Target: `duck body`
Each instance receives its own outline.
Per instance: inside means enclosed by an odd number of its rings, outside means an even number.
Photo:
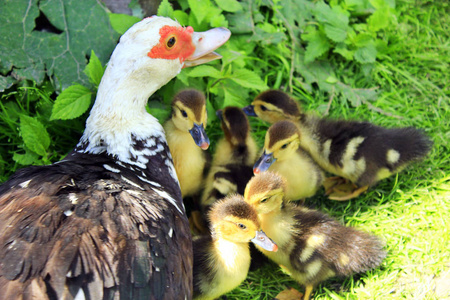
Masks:
[[[234,107],[228,107],[220,112],[222,120],[222,128],[225,135],[217,144],[209,172],[206,181],[201,203],[203,210],[207,210],[207,208],[216,201],[230,194],[237,193],[243,195],[247,183],[253,175],[252,167],[256,159],[257,151],[257,145],[250,133],[250,127],[247,118],[240,108]]]
[[[205,132],[207,118],[206,111],[206,102],[203,94],[195,90],[185,90],[180,92],[176,95],[172,104],[172,117],[164,124],[167,140],[174,163],[175,168],[180,184],[181,192],[183,197],[192,196],[197,195],[203,187],[205,171],[209,158],[204,150],[208,148],[209,144],[209,140]]]
[[[122,36],[112,55],[99,87],[96,100],[86,123],[86,128],[78,144],[70,154],[61,161],[48,166],[31,167],[20,170],[0,187],[0,224],[4,230],[0,234],[0,287],[2,299],[160,299],[191,298],[193,284],[192,271],[193,265],[192,243],[187,219],[182,202],[180,188],[162,126],[145,108],[150,95],[178,74],[183,66],[188,66],[225,42],[230,34],[226,29],[215,30],[216,39],[210,40],[209,34],[195,33],[191,27],[184,28],[171,19],[153,16],[136,23]],[[207,48],[202,47],[202,39],[213,43]]]
[[[4,230],[0,238],[1,251],[0,284],[2,288],[2,299],[29,299],[23,294],[43,299],[71,299],[75,297],[89,296],[93,299],[107,299],[118,295],[135,299],[152,295],[156,299],[173,299],[174,295],[184,294],[189,298],[192,283],[189,279],[189,270],[192,265],[192,258],[187,252],[191,246],[186,218],[180,198],[179,188],[166,165],[166,159],[170,156],[167,145],[160,151],[165,155],[152,157],[139,174],[133,171],[137,166],[117,162],[113,157],[104,154],[92,155],[74,151],[62,162],[47,166],[29,167],[18,172],[0,188],[0,224]]]
[[[277,122],[268,129],[266,135],[263,153],[254,166],[254,174],[268,170],[278,173],[287,179],[286,198],[293,200],[297,200],[313,196],[321,186],[324,178],[323,172],[309,154],[300,145],[300,135],[296,124],[287,120]]]
[[[331,277],[338,276],[348,276],[354,273],[362,272],[378,266],[386,255],[381,242],[377,237],[358,230],[354,228],[344,226],[324,213],[299,206],[287,201],[284,197],[286,183],[281,176],[269,171],[256,175],[248,184],[245,193],[245,200],[257,210],[262,230],[266,232],[278,246],[279,250],[275,253],[270,253],[258,247],[263,253],[276,263],[293,278],[306,287],[303,300],[308,300],[314,286]]]
[[[300,120],[299,125],[302,135],[300,142],[303,148],[307,150],[318,164],[326,171],[343,177],[361,186],[373,186],[380,180],[399,172],[411,162],[420,159],[430,150],[431,142],[428,137],[415,128],[411,127],[401,128],[385,128],[366,122],[330,120],[304,115]]]
[[[193,241],[194,255],[194,299],[199,300],[210,300],[215,299],[239,286],[246,279],[250,264],[250,257],[249,242],[251,241],[269,252],[277,251],[277,246],[258,228],[260,227],[256,213],[251,206],[246,203],[241,196],[233,195],[226,198],[213,204],[209,213],[211,228],[211,234],[199,237]]]

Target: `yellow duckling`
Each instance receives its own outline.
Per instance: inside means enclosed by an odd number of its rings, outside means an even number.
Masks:
[[[215,201],[233,193],[237,193],[243,195],[246,185],[253,175],[252,167],[256,160],[257,154],[257,146],[250,132],[250,126],[247,118],[244,112],[239,107],[227,107],[217,112],[219,119],[221,119],[221,126],[225,136],[218,142],[209,173],[206,180],[205,187],[202,197],[201,205],[204,210]]]
[[[305,208],[286,201],[285,196],[286,185],[284,179],[278,174],[271,172],[264,172],[253,177],[248,184],[245,191],[245,201],[250,204],[256,209],[263,231],[268,234],[278,246],[278,252],[269,252],[258,246],[257,248],[279,265],[294,279],[306,287],[303,300],[308,300],[314,287],[326,279],[336,276],[348,276],[354,273],[362,272],[377,267],[386,256],[382,243],[377,237],[350,227],[346,227],[322,212]]]
[[[295,123],[286,120],[277,122],[269,128],[266,134],[263,153],[254,166],[254,173],[257,174],[265,171],[269,169],[279,173],[287,179],[287,183],[286,196],[292,200],[297,200],[313,196],[323,183],[324,176],[322,171],[307,152],[300,146],[300,133]]]
[[[242,196],[236,195],[232,195],[222,200],[218,201],[212,205],[209,215],[211,227],[211,235],[202,236],[193,241],[194,257],[194,299],[199,300],[204,300],[215,299],[239,286],[247,276],[250,264],[249,242],[252,242],[266,251],[277,251],[278,247],[260,230],[260,226],[256,212],[251,206],[244,201]]]
[[[172,117],[164,124],[167,140],[181,188],[182,197],[197,195],[200,191],[203,183],[205,166],[208,160],[207,154],[203,151],[209,147],[209,139],[205,132],[207,121],[206,103],[204,95],[199,91],[192,89],[180,91],[175,97],[172,102]]]
[[[333,177],[326,180],[325,185],[330,199],[337,200],[346,200],[356,197],[381,180],[399,172],[413,161],[423,158],[429,151],[432,145],[431,140],[420,131],[412,127],[400,128],[385,128],[365,122],[338,120],[330,120],[301,112],[296,102],[283,92],[275,90],[269,90],[256,97],[252,104],[243,109],[247,114],[256,116],[271,123],[284,119],[292,120],[298,125],[300,132],[300,144],[324,170],[350,180],[351,184],[345,183],[338,177]]]

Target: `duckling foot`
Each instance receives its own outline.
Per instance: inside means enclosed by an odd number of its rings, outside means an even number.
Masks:
[[[332,188],[332,190],[328,195],[329,199],[339,201],[344,201],[352,199],[357,197],[367,190],[368,186],[359,187],[351,182],[347,182],[347,183],[340,184]]]
[[[295,289],[291,287],[279,293],[274,299],[275,300],[297,300],[302,299],[303,295],[302,293]]]
[[[189,223],[191,231],[194,235],[206,234],[208,233],[208,229],[207,227],[200,211],[195,210],[191,212],[191,216],[189,218]]]
[[[338,176],[333,176],[335,177],[329,177],[324,180],[323,185],[325,189],[326,192],[324,193],[327,195],[331,194],[333,192],[333,188],[339,185],[344,184],[350,182],[346,179]]]

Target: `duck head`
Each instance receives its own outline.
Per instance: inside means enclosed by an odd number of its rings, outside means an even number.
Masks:
[[[231,195],[222,200],[218,201],[214,203],[208,215],[210,221],[212,234],[215,239],[220,238],[228,240],[235,243],[248,243],[250,241],[264,249],[270,251],[277,251],[278,249],[277,245],[262,231],[256,212],[252,206],[245,202],[242,196],[238,195]]]
[[[192,89],[180,91],[174,98],[172,104],[172,120],[178,130],[185,131],[190,133],[196,145],[205,150],[209,147],[210,142],[205,130],[207,123],[206,101],[204,95],[199,91]]]
[[[272,125],[268,130],[266,134],[263,153],[254,166],[253,170],[254,174],[257,174],[268,170],[271,165],[277,161],[285,160],[295,153],[299,147],[300,143],[300,133],[296,124],[291,121],[284,120],[286,121],[280,121]]]
[[[287,119],[295,121],[300,119],[300,109],[297,103],[285,93],[281,91],[277,90],[269,90],[264,92],[263,92],[256,97],[250,105],[243,108],[244,112],[249,116],[255,116],[269,123],[274,124],[275,122]]]
[[[225,137],[230,144],[234,146],[245,145],[247,139],[249,135],[250,130],[250,126],[247,118],[245,114],[241,109],[237,107],[233,107],[229,106],[221,110],[217,110],[216,114],[221,121],[221,127],[224,133]]]
[[[244,197],[246,202],[254,207],[258,214],[267,214],[280,209],[284,200],[286,185],[285,179],[281,176],[274,172],[268,171],[255,175],[248,183],[245,190]]]
[[[133,158],[133,154],[129,146],[133,140],[145,140],[151,137],[159,138],[165,140],[163,128],[154,117],[147,113],[145,109],[149,96],[177,75],[182,68],[204,63],[221,57],[212,51],[227,41],[230,36],[230,31],[225,28],[217,28],[204,32],[197,33],[190,27],[183,27],[178,23],[168,18],[154,16],[145,19],[132,26],[121,38],[112,55],[98,89],[97,97],[86,124],[86,129],[79,145],[84,147],[86,152],[95,153],[106,152],[115,156],[120,160],[129,160]]]

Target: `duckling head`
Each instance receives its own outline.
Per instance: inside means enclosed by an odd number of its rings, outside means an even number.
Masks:
[[[249,106],[243,108],[244,112],[249,116],[256,116],[265,121],[273,124],[279,121],[288,119],[296,121],[300,119],[301,112],[299,107],[297,103],[285,93],[281,91],[277,90],[270,90],[260,93]]]
[[[246,187],[244,195],[245,201],[254,207],[258,214],[267,214],[274,211],[280,210],[284,198],[286,186],[286,181],[282,176],[274,172],[268,171],[256,175],[249,181]]]
[[[264,149],[263,153],[254,166],[253,170],[254,174],[266,171],[276,161],[281,161],[286,159],[295,154],[300,144],[300,133],[296,123],[286,120],[284,121],[280,121],[272,125],[268,130],[265,137]]]
[[[204,150],[208,149],[210,141],[205,131],[207,123],[206,101],[202,92],[192,89],[180,91],[174,98],[172,104],[172,120],[177,129],[184,131],[188,131],[192,136],[196,144]]]
[[[260,224],[258,220],[257,214],[253,207],[244,201],[243,197],[239,195],[230,195],[224,199],[216,202],[212,206],[208,216],[210,220],[212,234],[214,239],[225,239],[235,243],[247,243],[250,241],[268,251],[277,251],[278,249],[277,245],[260,229]]]
[[[227,140],[230,144],[234,146],[245,145],[246,140],[248,136],[250,130],[250,126],[247,118],[243,110],[237,107],[232,107],[230,106],[216,112],[216,114],[221,121],[221,126]]]

